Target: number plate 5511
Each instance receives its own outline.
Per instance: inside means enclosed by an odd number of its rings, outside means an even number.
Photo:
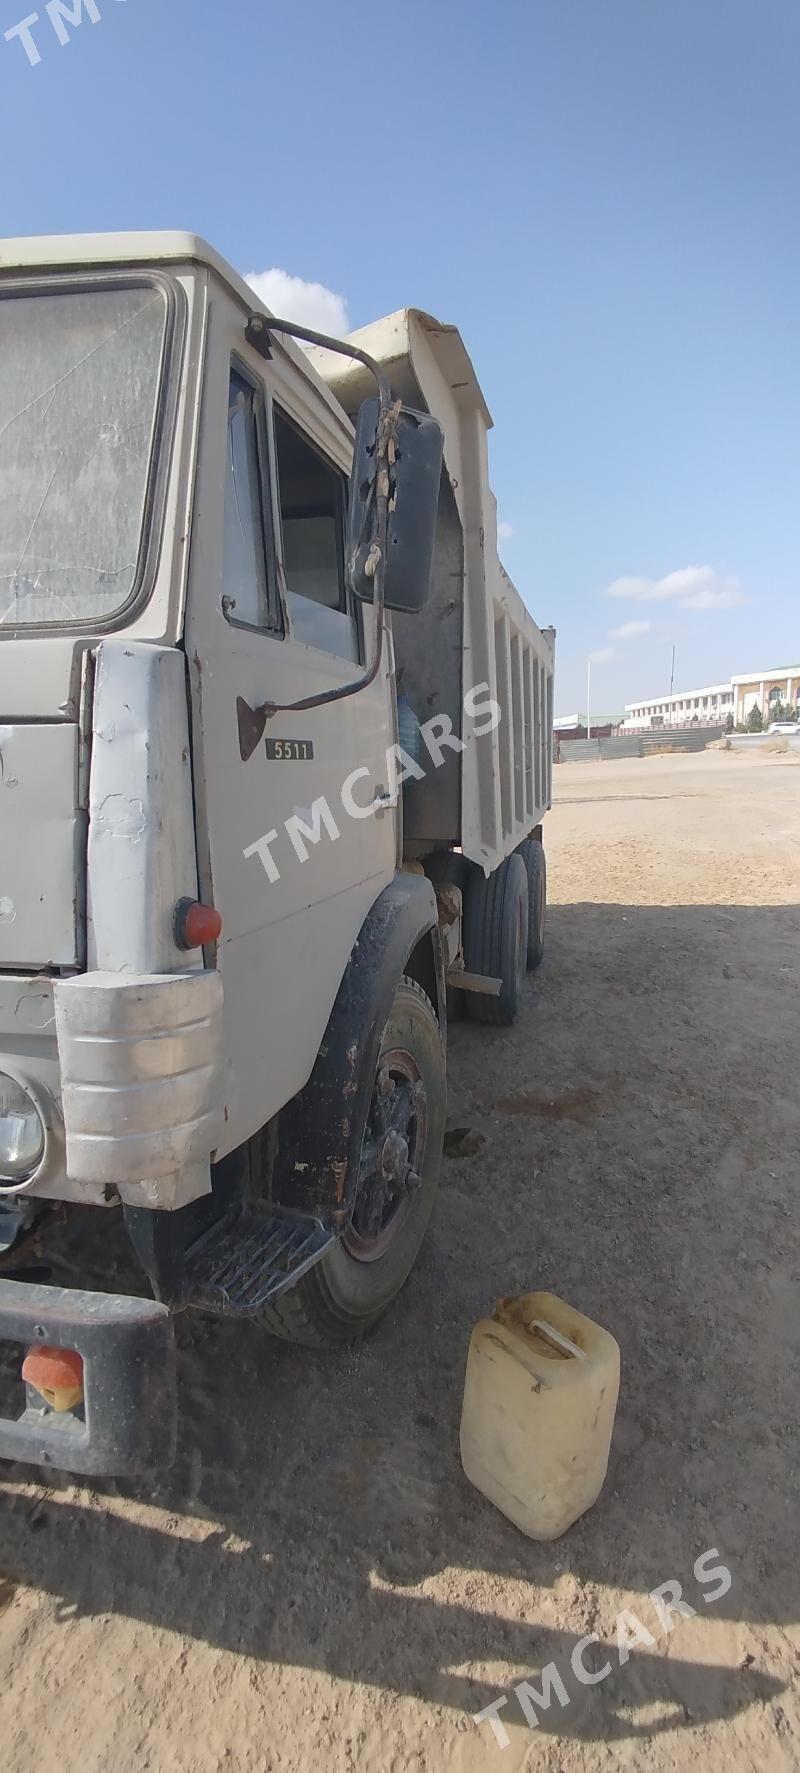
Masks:
[[[312,741],[299,739],[289,739],[267,738],[265,742],[267,759],[273,761],[289,761],[300,762],[314,760],[314,746]]]

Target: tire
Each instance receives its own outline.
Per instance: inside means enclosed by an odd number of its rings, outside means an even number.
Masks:
[[[472,1019],[487,1024],[510,1026],[516,1018],[525,980],[529,910],[528,878],[523,858],[515,852],[487,879],[476,871],[467,889],[464,919],[464,944],[465,966],[468,971],[503,979],[499,998],[471,992],[466,994],[468,1012]]]
[[[335,1346],[360,1337],[374,1325],[401,1290],[410,1273],[424,1239],[438,1187],[446,1118],[446,1076],[444,1044],[433,1006],[421,987],[409,977],[401,978],[384,1032],[361,1155],[362,1172],[349,1228],[336,1245],[291,1290],[258,1315],[269,1332],[295,1343],[320,1348]],[[392,1183],[385,1183],[381,1156],[373,1172],[372,1161],[390,1136],[401,1140]],[[393,1132],[395,1120],[408,1131],[407,1152],[416,1181],[410,1189],[402,1185],[402,1134]],[[421,1103],[404,1122],[402,1114],[407,1092],[409,1102]],[[385,1198],[387,1219],[378,1218]]]
[[[528,877],[529,897],[529,920],[527,950],[527,967],[529,971],[540,967],[544,955],[547,890],[547,875],[545,851],[540,840],[536,838],[527,838],[519,847],[517,852],[523,859]]]

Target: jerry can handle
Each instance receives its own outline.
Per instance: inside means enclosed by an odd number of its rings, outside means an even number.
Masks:
[[[534,1319],[527,1326],[530,1332],[537,1332],[554,1347],[569,1357],[585,1361],[587,1357],[586,1353],[566,1336],[542,1319]]]

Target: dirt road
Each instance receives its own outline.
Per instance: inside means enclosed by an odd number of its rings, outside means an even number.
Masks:
[[[518,1769],[791,1769],[800,1767],[798,1509],[798,1180],[800,1173],[800,765],[794,758],[717,755],[560,767],[548,841],[552,892],[547,955],[516,1030],[489,1032],[461,1023],[452,1030],[452,1113],[487,1139],[478,1155],[447,1160],[440,1204],[420,1267],[391,1315],[364,1347],[332,1361],[289,1350],[242,1328],[187,1319],[180,1324],[182,1423],[180,1463],[152,1489],[44,1487],[20,1469],[3,1471],[0,1630],[2,1761],[8,1773],[220,1769],[386,1773]],[[530,1544],[468,1488],[459,1468],[457,1434],[469,1327],[503,1292],[537,1286],[557,1291],[614,1331],[623,1352],[623,1389],[608,1484],[598,1506],[557,1545]],[[510,1739],[505,1750],[471,1715],[554,1660],[569,1692],[529,1728],[513,1695],[499,1714]],[[647,1594],[674,1577],[697,1612],[665,1634]],[[707,1605],[692,1566],[712,1546],[732,1574],[729,1592]],[[650,1635],[621,1666],[615,1623],[622,1607],[635,1612]],[[586,1666],[613,1671],[591,1688],[575,1680],[570,1653],[587,1633],[598,1635]]]

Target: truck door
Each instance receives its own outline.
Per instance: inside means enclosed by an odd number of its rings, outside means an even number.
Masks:
[[[290,356],[279,348],[268,366],[243,343],[243,317],[212,308],[193,527],[186,636],[192,683],[194,768],[201,883],[224,919],[218,960],[223,979],[229,1070],[225,1151],[234,1149],[300,1089],[310,1074],[346,964],[366,913],[395,871],[395,827],[392,807],[368,810],[388,792],[387,749],[393,742],[393,685],[387,660],[372,687],[334,705],[269,720],[265,738],[245,762],[241,755],[236,703],[292,702],[355,679],[372,641],[373,611],[354,608],[345,584],[343,546],[349,440],[345,423]]]

